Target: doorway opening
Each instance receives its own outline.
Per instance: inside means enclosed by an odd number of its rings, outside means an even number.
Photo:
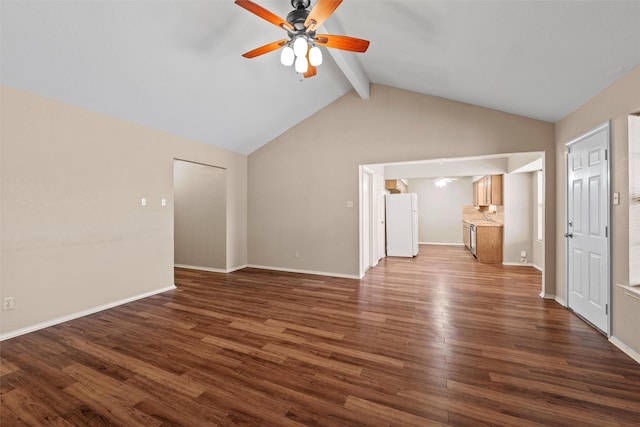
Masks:
[[[227,267],[226,244],[226,169],[209,165],[182,160],[174,159],[174,175],[173,179],[174,197],[174,266],[209,271],[226,272]]]
[[[545,183],[544,152],[527,152],[482,156],[434,159],[415,161],[360,165],[360,176],[366,170],[372,173],[374,182],[382,182],[377,186],[373,186],[373,194],[370,198],[372,212],[382,212],[373,228],[363,222],[363,215],[360,216],[360,254],[361,266],[360,277],[364,276],[366,254],[374,252],[375,265],[385,254],[384,204],[385,180],[408,180],[407,192],[418,193],[419,240],[420,244],[445,245],[464,245],[463,222],[463,206],[473,207],[473,180],[484,175],[504,175],[504,202],[495,209],[504,218],[503,265],[528,265],[541,271],[540,296],[549,298],[544,289],[545,278],[544,267],[544,229],[545,225],[544,190]],[[362,177],[360,183],[361,210],[364,209]],[[364,238],[365,228],[370,229],[368,249]],[[438,182],[441,177],[451,178],[444,187]],[[377,241],[377,248],[372,246]]]

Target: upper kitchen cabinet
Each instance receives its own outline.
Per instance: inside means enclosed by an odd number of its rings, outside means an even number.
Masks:
[[[401,193],[406,193],[408,184],[404,181],[406,180],[399,179],[395,180],[386,180],[385,183],[385,188],[390,191],[390,193],[394,194]]]
[[[502,199],[503,187],[503,175],[486,175],[473,183],[474,206],[502,205],[503,203]]]

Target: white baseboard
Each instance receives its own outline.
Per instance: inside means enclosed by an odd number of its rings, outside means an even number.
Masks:
[[[174,267],[188,269],[202,271],[220,273],[227,273],[226,269],[213,268],[207,267],[198,266],[181,264],[174,264]]]
[[[557,296],[556,295],[553,299],[559,304],[563,306],[563,307],[567,307],[566,301],[563,299]]]
[[[451,243],[433,242],[418,242],[420,246],[421,245],[435,245],[454,246],[464,246],[464,243]]]
[[[360,277],[355,275],[349,275],[338,273],[325,272],[300,269],[294,269],[278,267],[259,265],[248,264],[228,269],[221,269],[197,266],[180,264],[175,264],[175,267],[202,271],[222,273],[229,273],[246,268],[252,268],[276,271],[317,275],[324,276],[344,278],[355,279],[360,279]]]
[[[229,268],[227,269],[227,273],[231,273],[248,267],[248,266],[249,265],[245,264],[240,266]]]
[[[640,353],[639,353],[625,344],[620,340],[614,336],[610,336],[609,340],[612,344],[622,351],[638,363],[640,364]]]
[[[555,295],[551,294],[546,294],[541,292],[539,295],[541,298],[546,299],[551,299],[556,300]]]
[[[248,267],[248,265],[244,265],[225,269],[214,268],[198,266],[181,264],[174,264],[174,267],[202,271],[221,273],[231,273],[238,270]]]
[[[541,272],[543,272],[543,268],[542,267],[537,265],[538,264],[531,263],[533,264],[529,264],[536,269]]]
[[[534,267],[534,265],[530,263],[512,262],[503,262],[502,265],[509,266],[525,266]]]
[[[142,294],[120,300],[71,314],[36,324],[0,335],[0,341],[12,338],[59,324],[82,317],[89,315],[118,306],[165,292],[176,289],[175,284],[167,287],[159,289]]]
[[[356,275],[352,275],[337,273],[316,271],[299,269],[294,269],[278,267],[268,266],[250,264],[246,267],[252,268],[269,270],[286,272],[308,274],[324,276],[353,279],[360,279],[360,277]]]

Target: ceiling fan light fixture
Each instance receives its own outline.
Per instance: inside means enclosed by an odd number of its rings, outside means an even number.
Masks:
[[[343,0],[315,0],[315,5],[308,11],[312,0],[290,0],[293,10],[283,19],[251,0],[234,0],[234,3],[260,18],[286,31],[288,38],[269,43],[242,54],[244,58],[254,58],[282,48],[280,61],[283,65],[288,66],[294,64],[297,72],[304,74],[304,78],[315,77],[317,66],[323,64],[322,51],[315,44],[319,44],[324,47],[352,52],[362,53],[367,51],[370,41],[347,36],[327,34],[316,34],[316,32],[333,13]]]
[[[295,68],[296,72],[301,73],[306,73],[308,70],[308,65],[307,58],[303,56],[303,57],[298,56],[295,61]]]
[[[321,65],[323,60],[322,55],[322,53],[319,47],[315,46],[309,50],[308,59],[309,57],[309,63],[313,66],[317,66]]]
[[[281,63],[286,66],[290,66],[293,65],[295,58],[294,50],[289,46],[288,45],[283,47],[281,54]]]
[[[436,186],[441,188],[446,186],[447,185],[447,181],[444,179],[438,179],[435,183]]]
[[[308,48],[308,43],[305,37],[301,36],[298,36],[294,41],[293,46],[293,50],[297,58],[303,58],[306,56]]]

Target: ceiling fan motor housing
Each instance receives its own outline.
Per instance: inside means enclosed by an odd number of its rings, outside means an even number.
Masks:
[[[286,21],[295,28],[295,33],[303,32],[307,29],[304,24],[306,19],[310,12],[306,9],[302,8],[298,8],[290,12],[287,16]],[[293,0],[292,3],[295,1],[297,0]]]

